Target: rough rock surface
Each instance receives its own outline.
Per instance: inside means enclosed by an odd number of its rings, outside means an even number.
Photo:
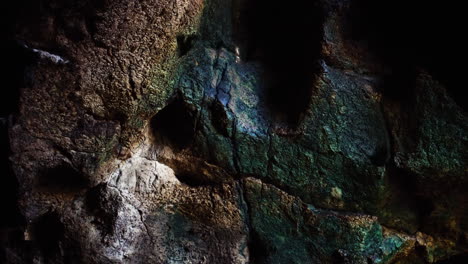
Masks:
[[[446,33],[433,25],[431,33],[419,24],[429,18],[414,12],[424,5],[428,14],[445,11],[427,4],[408,5],[397,22],[380,12],[398,12],[401,1],[383,1],[380,7],[368,0],[320,0],[289,4],[282,1],[212,0],[183,0],[45,1],[34,1],[17,13],[10,39],[19,61],[18,102],[7,103],[1,114],[2,172],[18,206],[4,207],[13,216],[1,226],[1,260],[10,263],[452,263],[468,261],[467,129],[468,117],[453,81],[460,77],[438,66],[450,62],[443,54],[450,46],[432,36]],[[408,45],[401,45],[395,38],[408,39]]]

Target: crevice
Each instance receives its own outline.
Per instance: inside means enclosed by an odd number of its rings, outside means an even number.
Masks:
[[[265,263],[267,259],[268,253],[269,252],[266,246],[261,240],[258,234],[254,229],[252,225],[252,218],[248,201],[245,192],[245,185],[243,180],[238,180],[238,187],[240,195],[240,206],[241,206],[245,221],[248,231],[248,239],[247,246],[249,250],[249,263]]]
[[[128,69],[128,83],[130,88],[130,92],[132,97],[136,102],[139,98],[138,92],[139,90],[133,76],[133,72],[130,66]]]
[[[240,175],[240,179],[252,178],[257,180],[261,182],[262,185],[269,185],[274,188],[287,195],[295,198],[301,201],[301,202],[305,204],[307,203],[303,201],[301,197],[294,194],[285,188],[277,184],[273,181],[267,178],[261,178],[257,175]],[[315,207],[314,205],[314,208],[319,210],[326,211],[330,211],[344,213],[351,213],[353,212],[339,211],[334,209],[330,209]]]
[[[264,66],[265,94],[266,105],[273,120],[293,128],[299,125],[304,114],[308,108],[311,98],[315,81],[321,70],[319,63],[321,55],[321,45],[323,37],[323,29],[324,13],[318,1],[306,1],[289,5],[281,1],[262,0],[248,1],[247,6],[239,16],[247,30],[238,30],[247,36],[242,38],[247,40],[246,61],[258,61]]]
[[[154,142],[155,145],[159,145],[171,147],[174,150],[179,151],[189,147],[193,140],[195,135],[196,115],[196,111],[193,109],[179,97],[177,97],[164,108],[151,118],[150,125]]]
[[[249,263],[267,263],[268,257],[270,255],[271,249],[269,249],[267,245],[263,242],[260,236],[255,230],[251,230],[249,233],[249,239],[248,243],[249,253]]]
[[[238,190],[240,197],[239,196],[240,200],[239,203],[244,215],[245,222],[249,230],[251,230],[251,216],[250,209],[245,193],[245,185],[243,180],[237,180],[238,184],[237,183]]]
[[[152,244],[154,244],[154,240],[152,234],[151,234],[147,225],[145,221],[143,220],[145,219],[142,211],[139,209],[135,207],[134,208],[138,211],[140,218],[140,220],[145,229],[145,231],[148,237]]]
[[[273,139],[274,133],[273,135],[271,126],[269,126],[268,131],[268,144],[267,159],[268,157],[266,171],[265,175],[269,175],[273,168],[274,155],[273,154]]]
[[[382,116],[383,120],[383,125],[385,129],[385,139],[386,137],[385,147],[382,146],[375,151],[376,155],[371,157],[371,161],[378,166],[386,166],[392,162],[394,154],[395,142],[392,131],[391,123],[385,109],[384,101],[381,101],[379,107],[380,105],[380,112]]]
[[[229,125],[230,122],[225,109],[223,105],[218,100],[214,100],[210,105],[209,109],[210,109],[212,125],[216,130],[217,132],[226,137],[229,137],[229,133],[228,128],[230,124]]]
[[[233,150],[233,160],[234,168],[236,171],[236,177],[239,178],[242,172],[241,166],[241,162],[239,156],[239,146],[236,138],[238,131],[237,123],[237,119],[235,115],[233,115],[232,123],[233,133],[232,131],[231,143]]]

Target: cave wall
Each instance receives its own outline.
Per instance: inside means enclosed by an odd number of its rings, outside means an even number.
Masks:
[[[7,95],[1,109],[2,207],[8,213],[2,224],[2,260],[8,263],[436,263],[465,263],[468,252],[468,198],[466,194],[467,120],[457,64],[463,53],[461,38],[449,32],[458,30],[460,16],[451,9],[417,1],[411,4],[400,1],[384,1],[378,4],[365,0],[295,2],[238,0],[40,1],[13,3],[5,20],[8,74]],[[446,14],[449,19],[433,20]]]

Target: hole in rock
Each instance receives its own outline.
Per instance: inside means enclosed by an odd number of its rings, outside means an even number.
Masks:
[[[160,144],[174,148],[177,150],[181,150],[189,146],[193,139],[195,132],[196,114],[181,98],[176,98],[174,101],[158,112],[155,116],[151,118],[150,123],[151,130],[156,144]]]
[[[260,61],[265,67],[265,93],[267,105],[275,120],[294,126],[300,122],[301,116],[307,109],[309,105],[315,79],[319,73],[320,67],[318,62],[321,52],[321,42],[323,38],[323,11],[317,3],[319,1],[303,1],[292,4],[285,4],[284,1],[256,0],[248,3],[241,15],[242,24],[246,27],[247,50],[246,60]]]
[[[194,41],[196,40],[196,36],[194,35],[180,35],[178,36],[177,37],[177,48],[178,56],[181,57],[187,54],[193,46]]]
[[[89,182],[85,177],[73,168],[68,164],[63,164],[56,167],[49,169],[44,170],[43,172],[38,175],[37,184],[38,189],[42,191],[54,193],[71,193],[80,191],[88,186]]]
[[[182,171],[175,174],[176,178],[181,182],[191,187],[209,186],[213,186],[217,183],[200,174],[197,174],[186,171],[182,172]]]
[[[46,261],[57,258],[60,253],[60,241],[62,241],[64,237],[64,227],[60,219],[58,214],[54,212],[50,212],[40,217],[32,224],[31,234],[34,242],[40,250]]]

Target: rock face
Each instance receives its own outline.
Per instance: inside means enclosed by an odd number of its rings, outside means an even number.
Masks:
[[[2,159],[1,167],[5,191],[4,206],[9,215],[2,224],[2,261],[11,263],[464,263],[468,260],[467,130],[468,118],[456,84],[459,74],[440,65],[453,65],[455,58],[444,56],[453,47],[444,29],[457,21],[431,22],[430,17],[448,10],[426,3],[407,4],[401,1],[383,1],[381,6],[367,0],[320,0],[294,4],[281,1],[212,0],[70,1],[33,1],[13,14],[9,43],[19,69],[12,69],[21,81],[13,80],[11,96],[1,113]]]

